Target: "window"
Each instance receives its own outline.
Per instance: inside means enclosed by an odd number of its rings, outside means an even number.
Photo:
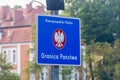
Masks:
[[[6,51],[3,51],[3,58],[6,59]]]
[[[15,63],[16,61],[16,54],[15,50],[13,50],[12,57],[12,63]]]
[[[13,54],[11,55],[13,55],[12,60],[13,58],[12,62],[15,63],[16,59],[16,57],[15,53],[16,55],[15,50],[13,50]]]
[[[3,54],[3,58],[6,58],[4,59],[8,62],[6,63],[16,64],[16,48],[5,48],[5,50],[4,48],[2,52]]]

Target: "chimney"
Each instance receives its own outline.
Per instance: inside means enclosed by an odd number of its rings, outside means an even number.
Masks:
[[[23,12],[15,9],[12,11],[12,19],[14,24],[19,21],[23,18]]]
[[[0,19],[3,20],[6,18],[9,11],[9,7],[7,6],[4,6],[0,7]]]
[[[12,12],[9,12],[6,18],[6,20],[10,20],[8,21],[12,20]]]
[[[44,13],[44,6],[37,6],[37,10],[36,8],[38,14],[40,14]]]
[[[32,4],[27,4],[25,9],[25,13],[28,13],[32,11]]]
[[[0,32],[0,41],[2,38],[4,33],[1,29]]]

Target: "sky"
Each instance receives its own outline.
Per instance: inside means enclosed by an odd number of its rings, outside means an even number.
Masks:
[[[7,5],[11,7],[12,9],[15,5],[19,5],[23,7],[24,9],[27,3],[28,4],[33,0],[0,0],[0,6],[4,6]],[[46,0],[36,0],[34,1],[39,1],[40,2],[46,6]],[[40,5],[40,3],[34,2],[33,5],[34,8],[36,5]]]

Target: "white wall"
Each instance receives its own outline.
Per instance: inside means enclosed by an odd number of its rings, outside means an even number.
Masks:
[[[17,69],[16,70],[15,69],[14,70],[11,70],[12,72],[16,72],[17,74],[19,74],[19,75],[21,74],[21,45],[30,45],[31,43],[28,42],[28,43],[9,43],[9,44],[0,44],[0,53],[2,53],[2,51],[5,51],[6,50],[6,51],[12,51],[15,50],[16,51],[16,62],[14,64],[17,66]],[[9,47],[9,46],[16,46],[16,47]],[[5,48],[2,50],[2,47],[6,47],[6,48]],[[9,63],[11,60],[9,60]],[[7,47],[8,47],[8,48]]]

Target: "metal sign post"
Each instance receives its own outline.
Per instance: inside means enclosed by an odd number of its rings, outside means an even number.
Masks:
[[[59,80],[59,66],[51,66],[51,73],[52,73],[51,77],[52,79],[50,80]],[[51,11],[51,15],[59,15],[59,11]]]
[[[59,80],[59,66],[51,66],[51,72],[52,76],[51,74],[51,80]]]
[[[59,11],[57,10],[64,10],[64,1],[62,0],[61,1],[57,0],[45,0],[47,1],[46,5],[47,3],[47,10],[51,10],[51,15],[59,15]],[[51,76],[52,80],[59,80],[59,66],[51,66],[51,71],[52,75]],[[57,6],[54,5],[55,3],[56,5]]]

